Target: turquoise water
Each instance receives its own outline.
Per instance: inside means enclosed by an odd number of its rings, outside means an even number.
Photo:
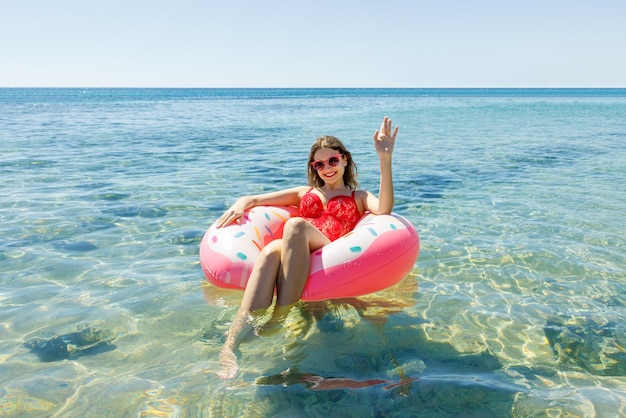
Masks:
[[[159,89],[0,89],[0,194],[0,416],[461,416],[626,416],[626,187],[626,90],[475,90]],[[396,287],[361,299],[301,305],[291,313],[283,330],[271,335],[250,337],[241,347],[242,372],[232,382],[217,379],[217,354],[242,294],[206,286],[198,261],[198,246],[205,229],[237,196],[304,184],[307,151],[316,136],[329,133],[341,138],[356,156],[362,187],[377,192],[378,172],[371,136],[385,114],[401,127],[394,160],[396,211],[410,219],[421,233],[422,249],[414,272]]]

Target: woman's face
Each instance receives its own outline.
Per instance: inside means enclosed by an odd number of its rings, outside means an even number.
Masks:
[[[345,169],[347,165],[346,157],[340,154],[340,152],[332,148],[322,148],[315,152],[314,157],[313,155],[315,165],[314,166],[319,177],[328,185],[336,185],[343,182],[343,177]]]

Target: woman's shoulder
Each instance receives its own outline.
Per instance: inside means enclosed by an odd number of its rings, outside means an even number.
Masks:
[[[294,190],[298,195],[298,196],[300,199],[305,195],[314,189],[313,187],[306,185],[308,186],[298,186],[293,188],[292,190]]]
[[[369,194],[370,193],[366,190],[360,189],[354,191],[354,195],[355,199],[366,199]]]
[[[365,212],[367,209],[367,197],[368,199],[369,192],[366,190],[359,189],[359,190],[354,191],[354,198],[361,213]]]

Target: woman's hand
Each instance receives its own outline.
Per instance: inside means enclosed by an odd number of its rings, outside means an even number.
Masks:
[[[216,222],[216,227],[220,228],[226,226],[230,225],[232,222],[240,220],[244,215],[247,206],[245,203],[243,198],[239,198]]]
[[[380,128],[373,134],[374,143],[377,153],[382,156],[385,155],[390,155],[392,154],[396,138],[398,131],[398,125],[393,130],[392,122],[389,117],[385,116]]]
[[[379,197],[370,199],[368,197],[367,207],[370,212],[377,214],[390,214],[394,205],[394,194],[392,174],[392,154],[398,130],[397,126],[393,130],[392,122],[386,115],[380,127],[373,135],[374,143],[380,162],[380,182]]]

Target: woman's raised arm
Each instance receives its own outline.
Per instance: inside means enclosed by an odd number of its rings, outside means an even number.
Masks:
[[[398,130],[398,125],[394,129],[390,118],[385,116],[380,128],[374,133],[373,137],[375,148],[379,156],[380,164],[380,180],[379,195],[377,199],[373,194],[368,193],[367,202],[367,209],[371,212],[377,214],[390,214],[394,205],[394,194],[392,174],[392,155]]]

